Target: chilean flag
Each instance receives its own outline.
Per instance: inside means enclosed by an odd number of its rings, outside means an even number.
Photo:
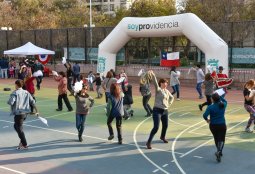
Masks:
[[[162,55],[161,57],[160,66],[167,67],[176,66],[176,67],[180,66],[179,56],[179,52],[171,52],[173,53],[162,52],[161,55]]]
[[[50,59],[51,56],[49,55],[36,55],[36,57],[38,60],[40,62],[45,65]]]

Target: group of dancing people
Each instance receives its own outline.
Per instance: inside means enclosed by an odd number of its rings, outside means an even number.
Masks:
[[[180,98],[178,93],[179,83],[174,85],[172,94],[167,88],[168,86],[168,80],[163,78],[158,80],[155,74],[152,70],[142,73],[140,79],[140,92],[143,98],[143,105],[146,112],[146,117],[152,117],[153,123],[153,127],[150,132],[146,145],[147,149],[152,149],[152,141],[159,128],[160,122],[161,120],[162,127],[160,139],[164,143],[168,143],[166,136],[168,125],[168,110],[174,100],[173,94],[177,92],[177,102]],[[112,123],[115,118],[116,124],[118,144],[122,144],[123,140],[122,133],[122,119],[128,117],[132,117],[134,113],[131,106],[133,102],[132,93],[132,86],[128,82],[127,76],[123,70],[118,78],[124,77],[120,83],[114,74],[114,71],[108,71],[106,76],[102,82],[102,86],[105,92],[107,124],[109,133],[108,141],[114,139],[114,132],[112,127]],[[214,138],[217,150],[215,154],[218,162],[220,162],[223,155],[222,151],[225,143],[225,138],[227,129],[225,117],[225,111],[227,106],[227,102],[224,95],[220,95],[212,90],[213,82],[212,74],[206,74],[204,83],[206,88],[205,93],[207,100],[206,104],[200,105],[199,106],[200,111],[204,105],[208,106],[204,112],[203,117],[209,125],[209,126]],[[20,139],[20,143],[17,149],[27,149],[28,147],[23,129],[23,123],[26,118],[27,113],[31,113],[31,108],[35,109],[35,114],[39,116],[35,100],[31,94],[26,90],[22,89],[24,81],[19,79],[15,81],[15,86],[16,90],[11,93],[8,103],[11,107],[11,114],[14,115],[14,127]],[[80,90],[71,94],[75,97],[76,107],[76,127],[78,131],[78,139],[81,143],[83,140],[82,135],[83,135],[86,118],[94,104],[94,99],[88,94],[89,86],[85,81]],[[255,110],[253,101],[255,92],[252,91],[255,85],[254,80],[249,80],[244,86],[245,109],[251,114],[246,129],[247,132],[251,132],[250,127],[252,123],[254,123]],[[54,76],[54,79],[59,82],[58,89],[59,93],[58,100],[58,111],[62,111],[62,99],[66,102],[68,81],[64,72],[59,72],[58,76]],[[150,88],[151,82],[154,86],[155,90],[155,99],[153,108],[152,109],[148,102],[152,94]],[[171,72],[171,78],[177,77],[176,68],[172,68]],[[73,109],[68,100],[67,105],[68,111],[72,111]],[[208,89],[210,85],[210,93]]]

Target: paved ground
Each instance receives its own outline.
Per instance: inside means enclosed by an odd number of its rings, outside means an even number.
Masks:
[[[152,122],[151,118],[145,118],[139,113],[136,115],[141,115],[139,119],[133,119],[123,123],[125,127],[123,133],[124,141],[123,145],[118,145],[116,141],[107,141],[108,133],[106,125],[96,124],[91,125],[90,119],[85,129],[84,142],[81,143],[77,141],[77,132],[74,125],[73,114],[71,118],[64,118],[70,115],[57,115],[51,119],[49,114],[48,116],[49,127],[43,125],[40,121],[33,117],[28,117],[25,123],[24,127],[27,138],[30,145],[29,150],[25,151],[14,150],[18,143],[18,139],[16,133],[13,129],[13,119],[4,107],[0,108],[0,133],[1,137],[0,146],[0,173],[7,174],[19,173],[20,174],[33,174],[37,173],[50,174],[54,174],[58,173],[65,174],[113,174],[117,173],[126,174],[137,173],[141,174],[156,173],[177,174],[181,173],[194,174],[216,173],[231,174],[249,174],[254,172],[255,154],[253,148],[254,146],[255,134],[247,134],[242,131],[247,119],[244,115],[247,115],[242,106],[242,91],[229,91],[227,98],[232,105],[227,112],[227,117],[231,119],[228,125],[229,130],[228,135],[227,144],[224,149],[224,155],[221,163],[217,163],[214,156],[215,149],[213,144],[213,140],[207,126],[203,120],[197,116],[197,104],[200,100],[196,98],[196,92],[193,88],[181,88],[183,105],[179,104],[173,107],[169,120],[170,125],[167,134],[170,139],[169,144],[164,144],[155,136],[152,150],[146,150],[145,145]],[[50,79],[45,78],[43,87],[56,87],[57,84]],[[1,84],[12,84],[13,81],[7,80],[0,81]],[[6,100],[6,95],[0,95],[0,103]],[[137,85],[134,85],[134,93],[138,95]],[[132,122],[132,127],[128,127],[130,122]],[[100,111],[103,107],[98,106]],[[235,111],[240,114],[234,115]],[[43,95],[38,92],[39,96]]]

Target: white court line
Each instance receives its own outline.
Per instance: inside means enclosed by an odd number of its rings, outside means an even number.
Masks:
[[[180,158],[182,158],[186,156],[196,150],[200,148],[201,147],[202,147],[207,144],[211,141],[213,141],[213,138],[211,138],[211,139],[207,141],[204,143],[203,143],[195,148],[194,148],[180,156]],[[228,129],[228,131],[229,131],[238,126],[244,122],[248,120],[247,119],[243,120],[243,121]]]
[[[54,115],[46,117],[45,116],[46,119],[51,118],[52,118],[63,115],[68,114],[76,111],[71,111],[73,112],[66,112]],[[36,120],[26,121],[26,123],[36,122],[34,121],[40,121],[40,119],[34,119]],[[93,111],[93,108],[102,107],[100,106],[105,106],[105,104],[101,105],[98,105],[94,107],[92,107],[92,109]]]
[[[241,142],[254,142],[254,140],[248,140],[244,139],[244,140],[238,138],[234,138],[226,136],[227,139],[232,140],[238,141]],[[206,134],[194,132],[193,131],[189,131],[188,133],[197,135],[208,136],[208,137],[212,137],[214,136]]]
[[[225,111],[227,112],[226,115],[228,115],[236,112],[240,110],[242,108],[236,108],[238,109],[230,110]],[[191,133],[209,124],[206,123],[196,128],[189,131],[189,133]],[[229,111],[230,111],[230,112],[229,113]]]
[[[27,124],[24,124],[24,126],[26,126],[40,129],[56,132],[66,134],[73,135],[77,136],[79,134],[75,133],[64,131],[59,130],[55,129],[47,128],[36,126],[31,125]],[[95,136],[83,135],[83,137],[87,137],[88,138],[100,140],[108,142],[110,141],[107,139],[96,137]],[[155,150],[165,152],[170,152],[172,151],[162,150],[164,149],[152,148]],[[0,120],[0,122],[14,123],[15,122],[4,120]],[[137,146],[135,144],[125,143],[125,145],[133,146]],[[184,153],[174,152],[180,155],[181,155]],[[113,140],[110,142],[116,142],[118,141],[113,141]],[[147,147],[145,146],[140,146],[143,147]],[[148,117],[147,119],[149,119]],[[15,148],[14,150],[16,150]]]
[[[1,168],[5,170],[11,171],[12,172],[20,174],[25,174],[27,173],[22,172],[12,169],[2,166],[0,166],[0,168]]]
[[[146,119],[140,122],[135,129],[133,134],[133,138],[135,145],[137,149],[144,158],[148,161],[154,166],[157,168],[157,169],[153,171],[153,173],[158,172],[156,171],[160,170],[164,173],[166,174],[170,174],[170,173],[166,171],[158,165],[152,161],[149,157],[146,156],[148,155],[145,155],[139,146],[136,139],[136,135],[137,131],[142,124],[149,119],[151,118],[146,118]]]
[[[166,167],[170,164],[165,164],[161,167]]]
[[[183,116],[191,113],[192,112],[188,112],[184,113],[178,116],[178,117],[182,117]]]
[[[177,141],[182,134],[191,128],[196,126],[201,123],[205,121],[204,120],[202,121],[201,121],[188,127],[175,137],[175,138],[172,144],[172,155],[173,159],[172,163],[173,161],[181,172],[182,174],[186,174],[186,173],[180,165],[177,159],[176,160],[175,150],[175,146]]]

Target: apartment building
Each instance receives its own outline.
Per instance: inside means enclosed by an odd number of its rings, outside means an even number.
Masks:
[[[130,7],[135,0],[91,0],[92,6],[93,8],[99,10],[97,11],[101,11],[105,13],[110,13],[108,14],[114,13],[115,10],[119,8],[128,8],[126,9],[130,8]],[[90,0],[87,0],[88,5],[90,5]]]

